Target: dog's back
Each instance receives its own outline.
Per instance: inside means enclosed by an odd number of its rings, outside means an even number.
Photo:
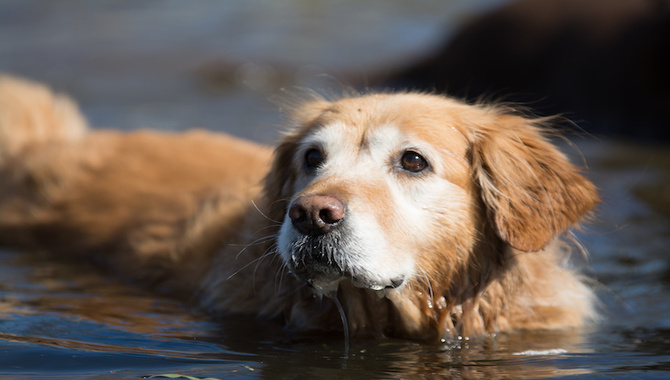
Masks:
[[[224,226],[237,223],[260,190],[260,182],[270,162],[271,150],[254,143],[204,131],[196,131],[180,134],[140,131],[129,133],[89,129],[75,103],[65,96],[54,94],[42,85],[4,75],[0,80],[0,239],[3,244],[24,248],[45,249],[63,255],[93,256],[132,277],[153,280],[170,277],[183,288],[200,279],[209,265],[206,257],[216,250],[228,232]]]

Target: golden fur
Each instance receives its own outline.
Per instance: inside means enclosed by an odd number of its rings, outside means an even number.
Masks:
[[[565,264],[567,253],[558,237],[591,211],[598,201],[595,187],[543,136],[543,121],[521,116],[504,107],[469,105],[441,96],[410,93],[362,95],[332,102],[317,98],[294,109],[290,129],[273,154],[268,147],[203,130],[177,134],[152,131],[120,132],[88,129],[75,104],[63,95],[55,95],[41,85],[10,77],[0,77],[0,243],[14,247],[46,250],[55,254],[90,258],[121,274],[152,284],[181,297],[197,296],[201,305],[215,313],[247,313],[266,318],[281,318],[290,329],[341,329],[338,310],[328,297],[336,297],[341,303],[352,334],[423,339],[429,341],[521,329],[563,328],[580,326],[595,316],[593,294]],[[343,278],[323,282],[319,273],[301,280],[291,274],[299,264],[281,244],[297,235],[286,212],[298,197],[326,193],[346,205],[346,218],[367,220],[342,233],[342,240],[374,234],[386,248],[371,257],[347,257],[347,252],[335,246],[332,261]],[[400,141],[428,152],[429,171],[410,175],[393,164]],[[300,151],[316,143],[354,153],[330,153],[323,169],[302,173]],[[402,273],[400,287],[385,273]]]

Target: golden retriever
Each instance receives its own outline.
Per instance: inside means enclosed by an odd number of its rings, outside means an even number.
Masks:
[[[523,329],[550,329],[580,326],[595,317],[593,293],[565,263],[568,252],[559,237],[589,213],[599,201],[595,187],[548,140],[544,126],[550,120],[527,117],[506,106],[467,104],[444,96],[416,93],[373,93],[330,101],[316,97],[295,107],[290,118],[290,129],[275,150],[230,136],[202,131],[177,133],[89,130],[73,101],[33,82],[6,76],[0,79],[0,242],[7,246],[48,251],[61,256],[90,258],[119,273],[146,282],[179,297],[196,297],[201,306],[215,313],[241,313],[282,320],[287,327],[301,330],[342,328],[339,311],[345,314],[350,334],[412,338],[433,341]]]

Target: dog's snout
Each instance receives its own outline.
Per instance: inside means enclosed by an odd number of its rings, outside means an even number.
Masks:
[[[291,219],[294,227],[303,234],[312,235],[318,235],[327,233],[344,219],[345,215],[345,207],[343,202],[337,197],[330,195],[319,195],[304,195],[294,200],[289,208],[288,215]]]

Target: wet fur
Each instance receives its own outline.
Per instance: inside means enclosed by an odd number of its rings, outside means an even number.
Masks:
[[[565,263],[570,253],[559,237],[590,212],[598,201],[595,187],[547,139],[543,120],[521,116],[506,107],[466,104],[442,96],[408,93],[363,95],[332,101],[313,98],[292,110],[291,127],[273,153],[268,147],[220,134],[198,131],[176,134],[152,131],[120,132],[88,129],[74,102],[35,83],[4,76],[0,80],[0,240],[4,245],[92,259],[115,271],[184,298],[194,299],[214,313],[242,313],[283,320],[289,329],[342,329],[336,306],[289,273],[290,265],[278,251],[277,240],[290,201],[298,194],[331,193],[358,207],[354,212],[375,223],[360,225],[392,247],[412,247],[393,251],[371,263],[336,250],[340,264],[358,272],[388,260],[409,276],[399,289],[370,290],[343,279],[327,295],[340,300],[352,334],[424,339],[428,341],[522,329],[555,329],[581,326],[595,317],[593,293]],[[335,125],[344,125],[344,137],[369,150],[394,142],[393,137],[378,143],[365,141],[379,126],[427,145],[434,165],[424,179],[363,169],[333,166],[333,171],[308,178],[302,173],[295,154],[306,140]],[[446,186],[455,192],[421,202],[422,186]],[[400,209],[415,215],[421,230],[410,229]],[[344,229],[339,239],[347,239],[350,234]],[[411,194],[411,203],[398,194]]]

